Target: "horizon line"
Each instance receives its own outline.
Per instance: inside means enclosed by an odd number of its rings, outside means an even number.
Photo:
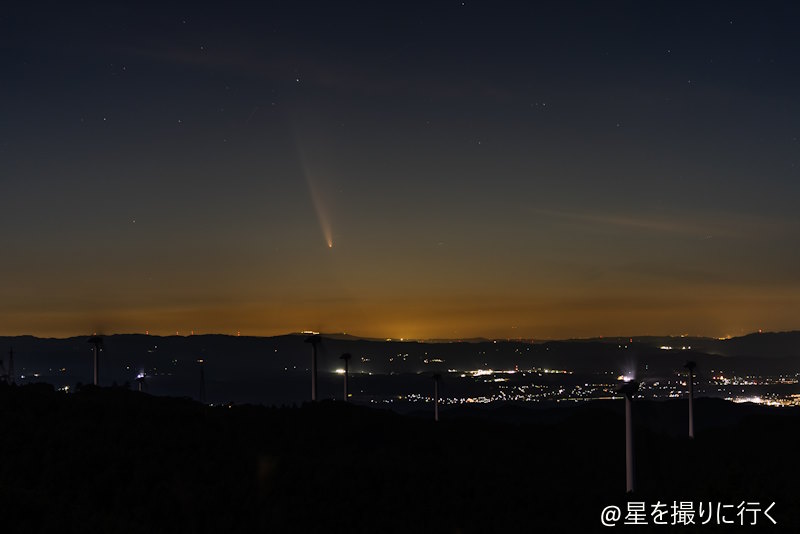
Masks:
[[[468,342],[473,341],[502,342],[538,342],[542,343],[564,341],[587,341],[607,339],[629,339],[631,343],[637,338],[698,338],[721,341],[759,334],[783,334],[800,332],[800,328],[795,329],[770,331],[758,330],[737,335],[716,336],[697,334],[663,334],[582,336],[559,338],[515,337],[491,337],[479,336],[448,338],[442,337],[415,338],[362,336],[345,332],[331,332],[299,331],[270,335],[252,335],[237,333],[210,332],[182,334],[178,331],[174,334],[163,334],[146,332],[117,332],[106,334],[99,332],[80,333],[66,336],[42,336],[28,333],[24,334],[0,334],[0,338],[17,338],[28,337],[38,339],[66,340],[96,335],[105,337],[120,336],[148,336],[162,338],[183,338],[209,336],[256,338],[266,339],[279,337],[296,336],[318,334],[323,337],[345,336],[358,340],[380,342],[403,342],[414,343],[437,342]]]

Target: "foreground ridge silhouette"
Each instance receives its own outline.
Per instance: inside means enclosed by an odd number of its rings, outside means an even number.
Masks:
[[[626,489],[619,475],[624,459],[618,447],[622,403],[598,402],[557,409],[531,409],[515,406],[447,408],[447,420],[434,424],[427,409],[411,416],[335,401],[310,402],[299,407],[209,406],[186,399],[157,397],[120,387],[83,386],[72,394],[57,392],[49,385],[4,386],[0,384],[0,417],[12,426],[0,442],[0,454],[16,461],[3,463],[0,501],[16,512],[5,517],[4,532],[96,531],[111,532],[410,532],[506,532],[510,531],[601,532],[598,517],[603,506],[626,503]],[[794,445],[800,438],[800,412],[698,398],[704,414],[701,440],[686,440],[684,402],[638,402],[632,418],[638,446],[636,501],[776,501],[780,532],[799,530],[797,477],[800,471]],[[343,495],[359,504],[352,513],[340,513]],[[639,532],[659,532],[658,528],[636,527]],[[309,501],[314,501],[314,514],[307,513]]]

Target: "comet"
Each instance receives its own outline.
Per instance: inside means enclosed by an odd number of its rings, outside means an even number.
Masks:
[[[312,201],[317,217],[322,235],[329,249],[333,247],[332,229],[325,206],[323,202],[318,188],[310,176],[308,172],[304,172],[305,177],[308,185]]]
[[[313,178],[306,161],[297,138],[297,134],[294,134],[295,142],[295,149],[297,154],[300,170],[306,182],[324,241],[329,249],[333,248],[333,234],[328,212],[319,187],[317,183]]]

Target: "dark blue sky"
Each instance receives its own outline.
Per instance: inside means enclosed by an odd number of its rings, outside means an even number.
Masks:
[[[736,334],[757,329],[793,329],[800,298],[797,203],[800,156],[800,11],[792,3],[586,2],[222,3],[195,2],[169,7],[131,3],[85,7],[19,4],[0,17],[0,199],[0,277],[0,334],[64,335],[87,331],[234,332],[268,334],[308,328],[390,337],[552,337],[651,333]]]

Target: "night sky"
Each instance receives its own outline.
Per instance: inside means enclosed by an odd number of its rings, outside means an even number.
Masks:
[[[787,3],[679,2],[454,2],[190,3],[171,7],[105,3],[83,8],[29,3],[0,13],[0,334],[73,335],[89,332],[222,333],[270,335],[308,329],[392,338],[540,338],[684,333],[717,336],[797,328],[800,305],[800,182],[800,7]]]

